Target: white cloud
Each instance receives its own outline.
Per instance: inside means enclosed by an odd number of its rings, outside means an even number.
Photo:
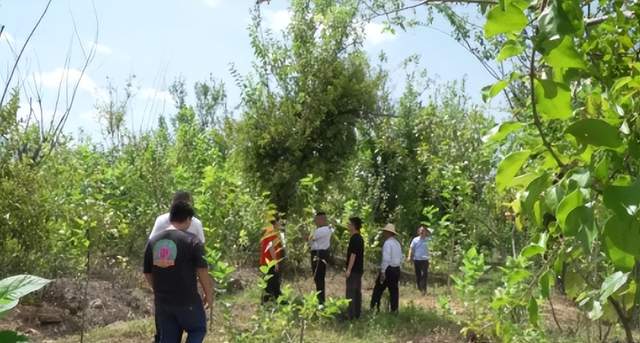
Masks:
[[[174,100],[170,92],[153,88],[148,87],[140,89],[139,94],[142,99],[158,102],[168,105],[174,105]]]
[[[53,71],[33,74],[37,84],[43,87],[51,89],[56,89],[60,86],[64,90],[72,91],[76,84],[79,80],[78,89],[88,93],[98,99],[105,99],[109,96],[106,91],[98,86],[97,83],[85,73],[83,76],[81,70],[73,68],[69,69],[62,68],[58,68]]]
[[[222,2],[222,0],[203,0],[203,3],[207,6],[211,8],[215,8],[219,6]]]
[[[96,53],[105,55],[109,55],[113,53],[113,50],[108,46],[95,42],[94,42],[89,41],[85,43],[88,45],[89,49],[95,49]]]
[[[40,121],[42,114],[42,119],[47,126],[49,122],[54,115],[53,110],[43,107],[41,111],[38,105],[34,104],[32,109],[28,102],[22,102],[19,104],[19,108],[16,115],[17,115],[18,120],[26,121],[32,111],[35,118],[31,117],[31,123],[34,123],[34,120]]]
[[[269,10],[265,12],[265,17],[268,28],[275,32],[279,32],[286,29],[290,23],[292,16],[292,12],[288,10],[279,10],[275,11]]]
[[[376,45],[393,40],[397,37],[390,32],[384,31],[385,25],[378,23],[370,22],[365,25],[364,31],[366,38],[366,43],[372,45]]]

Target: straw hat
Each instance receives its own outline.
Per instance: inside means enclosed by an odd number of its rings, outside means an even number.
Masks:
[[[382,231],[386,231],[391,233],[395,235],[398,235],[398,233],[397,233],[394,225],[390,223],[389,222],[382,230]]]

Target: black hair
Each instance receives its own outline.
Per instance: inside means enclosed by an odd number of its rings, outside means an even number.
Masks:
[[[190,219],[195,215],[194,210],[191,205],[187,202],[183,201],[178,201],[171,206],[169,218],[170,222],[182,223]]]
[[[319,212],[316,212],[315,216],[326,216],[326,212],[322,211],[317,211]]]
[[[187,191],[181,190],[175,192],[173,196],[172,203],[173,204],[180,202],[192,203],[193,199],[191,193]]]
[[[362,222],[361,218],[357,217],[352,217],[348,219],[350,220],[349,221],[354,227],[357,231],[361,231],[360,230],[362,226]]]
[[[280,219],[281,218],[277,215],[274,215],[272,219],[270,220],[270,224],[273,225],[275,225]]]

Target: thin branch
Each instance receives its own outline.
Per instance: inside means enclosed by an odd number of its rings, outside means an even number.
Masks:
[[[35,32],[39,26],[42,20],[46,14],[51,4],[52,0],[49,0],[45,8],[42,12],[36,23],[33,27],[30,33],[27,38],[23,44],[19,53],[13,65],[12,69],[8,78],[2,95],[0,98],[0,108],[4,104],[4,100],[10,86],[11,82],[23,53]]]
[[[421,6],[432,4],[481,4],[494,5],[499,3],[493,0],[425,0],[414,4],[399,8],[394,9],[380,13],[374,12],[374,16],[369,17],[368,20],[374,19],[378,17],[385,16],[391,14],[396,14],[400,12],[417,8]]]
[[[605,15],[598,17],[588,18],[584,20],[584,24],[588,27],[589,26],[594,26],[600,24],[609,19],[615,16],[611,15]],[[633,19],[635,18],[635,14],[631,11],[625,10],[626,11],[622,11],[624,18],[629,19]]]
[[[536,53],[535,48],[532,48],[532,52],[531,56],[529,77],[530,81],[530,91],[532,111],[534,122],[537,129],[542,140],[543,144],[550,153],[556,162],[560,167],[564,167],[564,163],[560,159],[555,152],[544,134],[541,121],[537,109],[535,91],[535,80],[536,76],[535,57]]]

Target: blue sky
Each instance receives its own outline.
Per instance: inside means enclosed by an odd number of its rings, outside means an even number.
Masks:
[[[140,130],[156,124],[157,115],[174,113],[173,104],[167,88],[177,76],[185,78],[190,91],[193,82],[207,79],[210,74],[226,83],[231,108],[239,102],[239,94],[228,68],[232,62],[243,75],[249,72],[253,58],[246,29],[249,23],[249,9],[253,7],[254,0],[94,0],[53,0],[49,11],[25,52],[15,79],[24,80],[19,86],[33,99],[37,89],[42,96],[44,117],[51,116],[54,111],[58,84],[77,79],[82,66],[83,54],[81,44],[86,50],[95,44],[96,56],[84,75],[66,128],[67,132],[78,132],[79,127],[98,140],[101,132],[94,104],[106,97],[107,76],[118,86],[122,86],[129,75],[135,74],[136,95],[130,106],[126,119],[129,129]],[[367,40],[364,47],[374,61],[382,49],[389,57],[388,67],[393,73],[393,84],[397,94],[401,91],[403,84],[399,63],[410,54],[421,54],[421,65],[428,70],[430,77],[440,81],[455,80],[466,77],[468,93],[480,104],[480,88],[495,81],[467,51],[451,38],[434,29],[420,28],[395,34],[382,32],[383,24],[373,23],[366,26]],[[21,46],[45,5],[46,0],[0,0],[0,23],[6,26],[0,42],[0,82],[5,83],[17,49]],[[266,26],[278,31],[286,28],[289,16],[287,0],[273,0],[261,7]],[[442,20],[436,20],[434,27],[446,31],[450,30]],[[22,96],[23,115],[28,107],[28,96]],[[77,28],[77,37],[74,31],[74,20]],[[69,63],[64,65],[69,54]],[[500,104],[496,101],[492,108]]]

